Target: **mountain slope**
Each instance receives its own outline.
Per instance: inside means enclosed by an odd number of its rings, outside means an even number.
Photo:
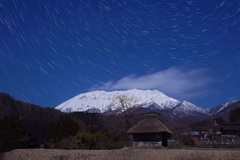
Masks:
[[[179,118],[183,118],[194,117],[194,119],[209,118],[208,109],[203,108],[195,105],[189,102],[185,101],[182,102],[175,99],[171,98],[160,92],[156,90],[139,90],[135,89],[133,90],[108,92],[104,91],[97,91],[85,93],[79,95],[63,103],[55,108],[65,112],[91,112],[104,113],[105,115],[112,114],[118,114],[122,112],[122,109],[119,110],[119,103],[113,103],[115,98],[121,95],[126,95],[127,98],[135,100],[134,106],[140,109],[136,111],[147,112],[153,112],[160,113],[166,116],[175,120]]]
[[[220,104],[219,105],[215,107],[210,110],[209,109],[209,114],[212,115],[216,115],[217,114],[226,108],[227,108],[234,103],[238,102],[238,100],[234,100],[232,101]]]
[[[196,116],[205,115],[203,116],[208,115],[208,109],[203,108],[195,105],[191,103],[186,101],[183,101],[178,104],[171,110],[173,114],[178,115],[182,117]]]
[[[113,104],[114,99],[118,96],[122,95],[126,95],[129,99],[131,99],[135,100],[135,104],[137,105],[141,105],[142,107],[146,107],[154,103],[156,103],[158,107],[158,109],[162,109],[171,108],[177,104],[179,103],[179,101],[175,99],[171,98],[160,92],[156,90],[141,90],[133,89],[135,90],[119,91],[108,92],[104,91],[97,91],[85,93],[79,95],[63,103],[56,107],[56,109],[60,110],[63,112],[71,112],[82,111],[86,111],[90,109],[99,109],[100,113],[106,112],[109,108],[109,107],[113,110],[117,109],[119,104]]]
[[[8,117],[11,115],[18,115],[20,118],[24,123],[27,129],[32,135],[39,143],[43,143],[48,126],[51,122],[56,121],[57,121],[62,114],[60,111],[53,108],[44,108],[40,106],[23,102],[15,99],[10,96],[9,95],[4,93],[0,93],[0,121],[2,121],[6,115]]]
[[[225,103],[219,105],[211,109],[209,113],[211,113],[212,116],[216,118],[220,117],[227,121],[228,121],[229,115],[230,115],[230,111],[236,108],[240,108],[240,102],[239,100],[235,100],[233,101],[232,101]]]

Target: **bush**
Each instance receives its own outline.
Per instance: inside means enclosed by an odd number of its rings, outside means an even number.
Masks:
[[[120,149],[124,147],[124,142],[123,141],[117,142],[111,141],[107,144],[106,148],[109,149]]]
[[[83,149],[103,149],[105,148],[104,141],[106,138],[105,134],[101,133],[103,132],[98,132],[94,133],[83,131],[84,132],[79,132],[76,137],[77,142],[80,148]]]
[[[77,149],[79,148],[77,143],[76,140],[76,136],[69,136],[71,137],[64,138],[55,145],[54,148],[61,149]]]
[[[182,144],[186,145],[187,146],[191,146],[195,145],[195,141],[193,139],[189,138],[183,138],[182,140]]]

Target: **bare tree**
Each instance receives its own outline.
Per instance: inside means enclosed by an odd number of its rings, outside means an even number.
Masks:
[[[126,130],[128,130],[131,126],[131,124],[133,116],[132,110],[133,112],[133,107],[137,106],[137,100],[136,100],[132,98],[130,98],[126,95],[122,94],[123,95],[119,95],[114,98],[113,102],[117,107],[119,109],[124,113],[126,124]]]

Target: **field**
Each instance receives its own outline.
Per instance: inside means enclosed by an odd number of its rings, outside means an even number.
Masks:
[[[235,160],[239,159],[240,155],[240,149],[149,149],[127,148],[129,149],[109,150],[62,150],[50,149],[52,150],[46,149],[19,149],[9,152],[1,154],[0,157],[1,160],[80,160],[78,159],[85,160],[143,160],[184,160],[211,160],[209,159],[216,160]]]

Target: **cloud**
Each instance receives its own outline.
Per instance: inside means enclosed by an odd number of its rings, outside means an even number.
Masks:
[[[91,89],[98,90],[116,90],[139,89],[156,89],[166,94],[171,95],[176,97],[180,97],[184,98],[184,95],[189,98],[189,97],[194,96],[200,96],[202,92],[203,94],[207,93],[200,90],[202,90],[209,84],[213,81],[212,79],[207,76],[207,70],[205,69],[199,69],[183,70],[173,67],[166,70],[164,70],[154,73],[141,76],[131,75],[124,77],[117,81],[109,81],[98,86],[95,86]]]

